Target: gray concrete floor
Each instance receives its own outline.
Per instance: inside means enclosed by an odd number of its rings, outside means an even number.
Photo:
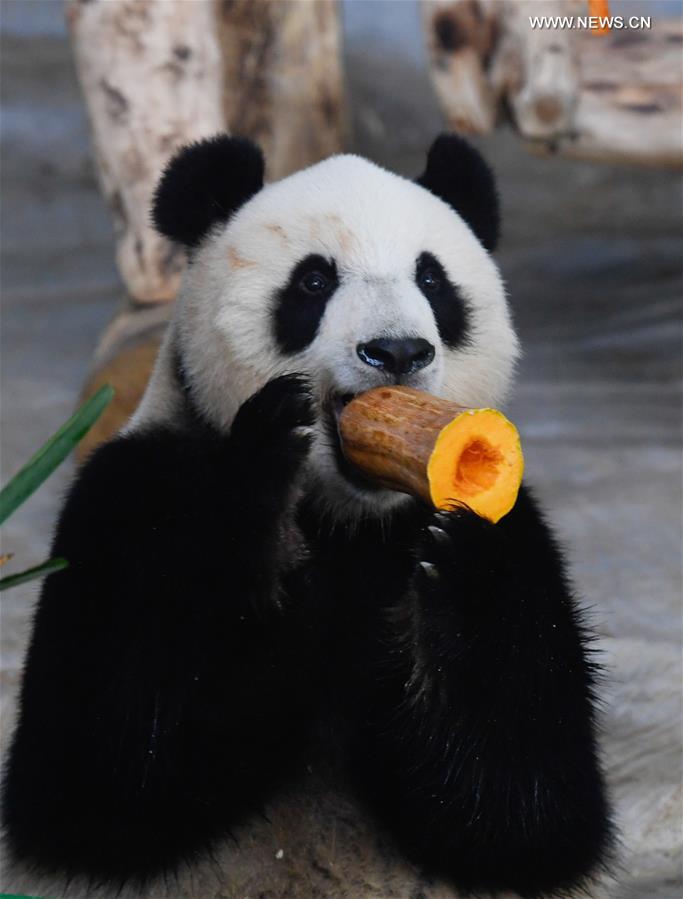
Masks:
[[[570,552],[577,589],[591,607],[601,634],[635,641],[671,658],[680,676],[681,614],[681,268],[683,228],[681,183],[672,173],[537,159],[526,154],[512,134],[501,132],[480,144],[498,172],[504,207],[505,237],[499,256],[525,351],[509,412],[522,431],[529,474]],[[121,291],[113,261],[111,226],[94,181],[86,126],[57,3],[3,1],[2,6],[2,348],[1,371],[3,483],[71,412],[97,336],[112,315]],[[423,67],[415,3],[346,3],[348,90],[352,112],[351,148],[410,175],[420,170],[425,148],[442,123]],[[66,465],[13,517],[4,530],[3,551],[16,553],[18,566],[34,564],[46,557],[55,513],[71,472]],[[25,585],[1,596],[3,697],[11,704],[25,647],[36,585]],[[662,883],[627,896],[674,896]]]

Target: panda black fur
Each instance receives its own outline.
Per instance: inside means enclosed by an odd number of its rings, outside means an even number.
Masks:
[[[336,436],[336,415],[347,397],[373,386],[398,380],[471,406],[498,405],[511,377],[518,348],[498,271],[490,256],[498,235],[498,204],[492,175],[477,152],[453,135],[436,139],[423,174],[414,184],[353,156],[337,156],[265,188],[260,151],[246,140],[220,137],[191,146],[172,161],[159,186],[154,211],[157,228],[189,249],[190,261],[171,325],[144,400],[129,426],[82,467],[62,511],[52,549],[71,565],[46,579],[35,620],[21,692],[20,715],[4,779],[4,827],[12,858],[37,868],[117,883],[140,882],[209,852],[220,840],[261,813],[281,785],[294,783],[314,744],[336,758],[371,814],[411,862],[465,890],[512,890],[529,897],[583,886],[608,858],[612,831],[596,744],[596,672],[587,631],[567,580],[562,555],[526,486],[512,511],[495,527],[463,508],[436,514],[409,497],[369,486],[345,467]]]

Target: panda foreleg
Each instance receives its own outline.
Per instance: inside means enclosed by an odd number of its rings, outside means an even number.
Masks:
[[[121,437],[97,451],[78,474],[60,518],[52,551],[69,559],[69,568],[46,579],[38,608],[22,686],[19,721],[5,772],[3,814],[6,839],[13,858],[43,870],[118,882],[145,879],[194,855],[260,807],[284,771],[305,730],[310,711],[309,643],[297,597],[287,594],[278,573],[280,531],[296,475],[307,453],[307,438],[300,428],[310,423],[310,409],[304,385],[292,378],[273,381],[240,409],[229,437],[199,426],[186,433],[156,427]]]
[[[527,897],[580,885],[609,855],[611,828],[596,746],[594,686],[597,672],[588,647],[590,638],[566,581],[561,554],[527,491],[523,489],[514,510],[495,526],[464,510],[433,515],[417,550],[419,560],[410,593],[398,619],[399,632],[383,664],[384,673],[369,720],[366,766],[367,781],[378,805],[409,851],[468,890],[512,889]]]

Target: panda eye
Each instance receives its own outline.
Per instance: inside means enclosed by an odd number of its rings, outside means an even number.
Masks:
[[[419,285],[424,289],[430,292],[436,292],[441,286],[441,280],[433,269],[427,269],[419,274]]]
[[[300,284],[304,291],[310,294],[319,294],[325,291],[329,286],[330,282],[328,278],[318,271],[310,272],[301,279]]]

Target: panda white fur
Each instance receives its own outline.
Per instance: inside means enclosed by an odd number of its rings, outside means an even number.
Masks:
[[[4,782],[4,826],[12,856],[41,868],[116,882],[142,881],[203,853],[236,827],[244,828],[315,753],[333,763],[405,859],[465,890],[514,890],[527,897],[582,886],[610,854],[611,828],[595,738],[595,667],[587,647],[590,638],[566,580],[561,553],[525,487],[513,511],[494,527],[463,508],[436,514],[405,495],[375,488],[344,463],[335,421],[348,397],[382,383],[405,383],[470,406],[498,406],[506,393],[518,353],[501,277],[490,255],[498,236],[498,209],[493,177],[478,153],[454,134],[436,139],[422,176],[414,183],[353,155],[336,156],[264,188],[262,154],[245,139],[220,137],[191,146],[172,160],[159,186],[153,215],[160,231],[188,248],[189,263],[171,323],[146,395],[126,430],[82,467],[62,512],[52,551],[71,565],[46,579],[35,623],[21,694],[21,711]]]

